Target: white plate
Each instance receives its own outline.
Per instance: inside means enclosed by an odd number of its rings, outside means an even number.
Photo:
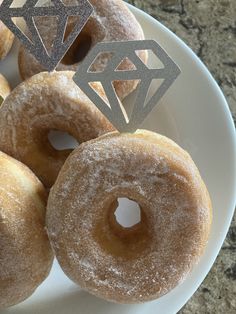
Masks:
[[[205,253],[200,262],[184,283],[165,296],[158,300],[141,305],[120,305],[109,303],[92,296],[76,287],[62,272],[56,262],[53,269],[49,277],[37,290],[32,297],[19,305],[0,313],[3,314],[37,314],[41,313],[48,314],[94,314],[138,314],[175,313],[183,306],[196,290],[210,269],[219,251],[228,230],[233,214],[235,203],[236,179],[236,153],[235,130],[228,106],[222,93],[211,75],[203,64],[185,44],[165,27],[142,11],[132,8],[133,11],[145,30],[146,38],[156,39],[175,60],[182,70],[181,75],[144,123],[143,127],[159,132],[173,139],[190,153],[199,168],[203,178],[207,185],[213,202],[214,214],[213,223],[209,243]],[[4,72],[14,86],[18,81],[16,57],[16,46],[11,54],[0,66],[0,72]]]

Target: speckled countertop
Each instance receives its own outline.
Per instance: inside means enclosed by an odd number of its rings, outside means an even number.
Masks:
[[[208,67],[225,94],[235,121],[236,123],[236,0],[128,0],[128,2],[150,14],[164,24],[186,42]],[[179,313],[182,314],[218,314],[222,313],[229,314],[236,314],[236,214],[235,216],[226,239],[218,257],[213,267],[207,277],[194,295]]]

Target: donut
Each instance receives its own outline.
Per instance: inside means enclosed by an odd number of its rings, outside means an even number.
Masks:
[[[83,29],[65,56],[57,67],[57,71],[66,70],[76,71],[79,64],[87,54],[97,43],[102,42],[134,40],[143,40],[144,36],[142,28],[134,16],[127,7],[123,1],[119,0],[89,0],[95,10]],[[21,45],[19,52],[19,56],[18,60],[21,77],[25,79],[35,74],[45,70],[25,48]],[[50,19],[38,18],[37,26],[47,48],[49,51],[56,33],[57,24]],[[114,85],[117,95],[122,99],[130,93],[137,87],[138,81],[116,81]],[[106,66],[111,54],[105,53],[98,57],[93,65],[93,71],[102,71]],[[134,69],[133,64],[126,58],[119,67],[120,70]],[[67,36],[73,30],[76,18],[72,18],[68,22],[66,33]],[[147,62],[147,51],[136,52],[143,62]],[[64,3],[72,3],[76,4],[77,0],[68,0]]]
[[[118,303],[139,303],[155,299],[165,294],[182,282],[197,262],[205,249],[209,234],[212,217],[212,209],[209,194],[196,166],[188,153],[168,138],[149,131],[139,130],[133,134],[113,132],[91,141],[84,143],[71,154],[62,168],[54,186],[50,192],[47,208],[46,223],[49,237],[57,258],[65,274],[84,289],[97,296]],[[141,221],[130,228],[125,228],[116,221],[114,213],[117,207],[117,199],[122,197],[138,202],[141,212]]]
[[[24,163],[31,169],[48,189],[54,182],[62,165],[72,150],[58,150],[53,147],[48,139],[48,135],[51,130],[56,130],[69,133],[72,136],[80,143],[97,137],[114,129],[108,121],[78,87],[71,79],[75,72],[70,71],[49,73],[42,72],[25,81],[16,87],[3,103],[0,109],[0,150],[17,159]],[[102,88],[98,83],[94,83],[93,88],[103,96]]]
[[[8,82],[4,76],[0,73],[0,106],[1,104],[5,98],[9,95],[11,90],[10,87],[9,83]]]
[[[2,21],[0,21],[0,60],[4,59],[8,54],[12,46],[14,40],[14,36],[12,32],[4,25]],[[0,5],[2,4],[3,0],[0,0]]]
[[[0,252],[0,309],[14,305],[28,298],[43,281],[48,275],[52,265],[53,257],[51,248],[45,228],[45,214],[47,194],[42,184],[30,170],[23,164],[0,151]]]

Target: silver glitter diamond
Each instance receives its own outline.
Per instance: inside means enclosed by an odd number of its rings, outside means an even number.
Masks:
[[[100,43],[94,47],[79,66],[77,71],[73,79],[76,83],[98,108],[120,132],[134,132],[140,125],[173,83],[180,73],[180,69],[175,63],[167,54],[159,44],[153,40],[144,40],[142,41],[110,42]],[[117,95],[113,86],[113,82],[121,80],[140,80],[137,92],[137,96],[130,119],[127,118],[127,115]],[[140,50],[152,50],[155,55],[163,63],[164,68],[149,69],[135,53]],[[94,72],[90,71],[92,65],[98,55],[104,53],[111,53],[112,56],[103,72]],[[162,83],[152,97],[146,102],[147,95],[151,84],[154,79],[163,79]],[[101,82],[107,98],[108,102],[97,94],[90,84],[90,82]],[[117,70],[118,66],[126,57],[135,65],[135,70]]]
[[[37,6],[38,0],[26,0],[25,4],[21,7],[11,7],[13,0],[4,0],[0,6],[0,19],[18,38],[29,51],[44,67],[50,71],[54,70],[66,53],[82,29],[93,12],[93,8],[88,0],[81,0],[76,6],[65,6],[61,0],[51,0],[52,6]],[[36,26],[34,18],[37,17],[50,17],[54,16],[58,18],[58,26],[57,33],[50,55],[47,50]],[[32,38],[30,39],[16,26],[12,20],[13,17],[22,17],[25,21],[30,32],[31,32]],[[64,36],[67,24],[67,21],[70,16],[78,16],[79,18],[73,30],[64,41]]]

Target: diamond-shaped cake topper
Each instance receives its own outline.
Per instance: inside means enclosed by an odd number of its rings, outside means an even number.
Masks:
[[[77,5],[71,6],[65,6],[61,0],[51,0],[52,6],[37,6],[38,0],[26,0],[25,4],[21,7],[11,7],[13,0],[4,0],[0,6],[0,19],[18,38],[29,51],[48,71],[53,71],[66,53],[86,23],[93,12],[93,8],[88,0],[80,0]],[[36,26],[34,18],[37,17],[51,17],[54,16],[58,18],[58,26],[57,33],[50,55],[47,50]],[[31,40],[18,28],[12,20],[13,17],[23,17],[32,36]],[[66,29],[67,21],[70,16],[78,16],[79,18],[74,28],[64,42],[64,36]]]
[[[180,69],[159,44],[153,40],[143,40],[141,41],[109,42],[99,43],[94,47],[79,66],[77,71],[73,78],[75,82],[97,107],[120,132],[134,132],[144,120],[151,111],[156,105],[172,84],[180,73]],[[121,80],[140,80],[137,92],[137,96],[130,119],[128,121],[126,113],[114,89],[113,82]],[[151,50],[163,64],[164,68],[149,69],[135,53],[140,50]],[[103,72],[94,72],[90,71],[92,65],[97,57],[102,53],[110,52],[112,56]],[[161,84],[150,100],[146,102],[147,95],[151,84],[154,79],[160,79],[164,81]],[[106,94],[108,102],[97,94],[90,84],[90,82],[100,82]],[[135,70],[119,70],[118,67],[126,57],[135,65]]]

